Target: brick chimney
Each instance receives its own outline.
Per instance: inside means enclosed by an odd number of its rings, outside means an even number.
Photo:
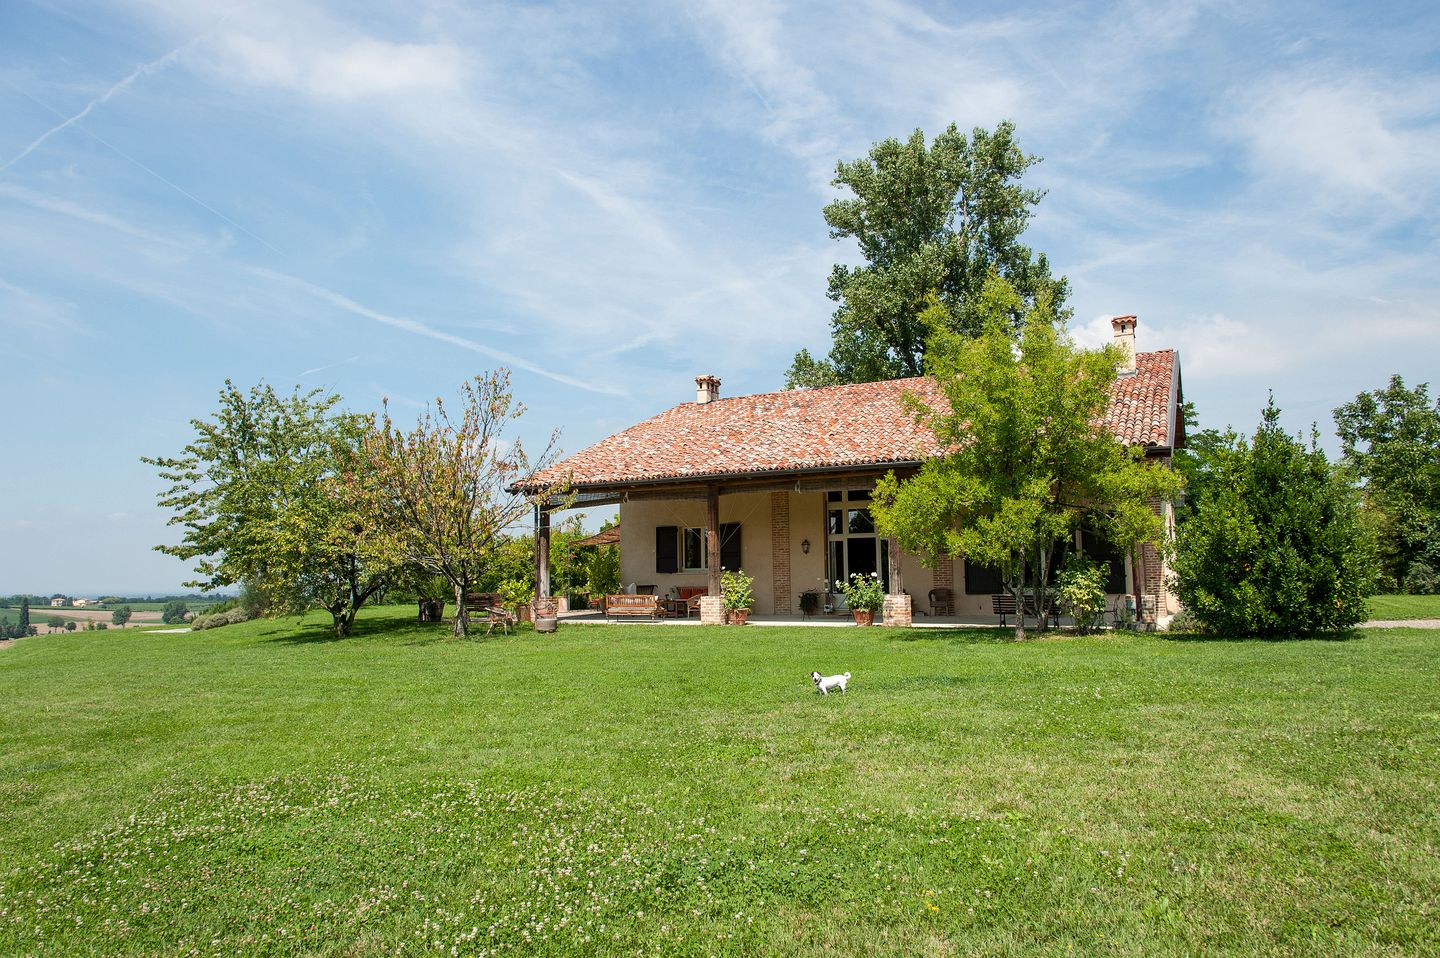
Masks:
[[[696,404],[706,404],[719,398],[720,379],[712,375],[696,376]]]
[[[1130,375],[1136,373],[1136,356],[1135,333],[1138,318],[1134,315],[1114,316],[1111,321],[1113,331],[1114,345],[1121,349],[1123,354],[1119,367],[1120,375]]]

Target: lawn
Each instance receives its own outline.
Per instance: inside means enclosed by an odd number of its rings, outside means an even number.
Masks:
[[[0,954],[538,954],[1389,955],[1440,954],[1440,631],[1368,630],[1348,640],[1273,642],[1184,641],[1153,635],[1048,638],[1017,645],[990,631],[574,626],[546,636],[457,641],[410,624],[413,608],[370,610],[357,637],[333,642],[319,620],[250,623],[196,634],[93,633],[24,639],[0,655]],[[810,670],[853,672],[849,695],[816,696]]]
[[[1440,619],[1440,595],[1398,595],[1373,595],[1368,601],[1371,618],[1381,620],[1428,619]]]

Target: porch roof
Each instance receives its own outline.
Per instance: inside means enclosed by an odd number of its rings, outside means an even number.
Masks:
[[[917,463],[943,453],[939,440],[908,411],[902,398],[908,393],[933,406],[946,401],[938,383],[928,376],[886,381],[764,393],[699,403],[685,402],[582,450],[535,475],[527,485],[540,486],[566,480],[575,491],[671,481],[694,482],[712,478],[819,472]],[[1178,363],[1172,350],[1137,354],[1135,374],[1117,378],[1104,424],[1124,443],[1162,450],[1173,445],[1178,384]]]

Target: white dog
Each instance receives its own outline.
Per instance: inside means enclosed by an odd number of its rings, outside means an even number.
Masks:
[[[851,677],[851,673],[847,671],[841,675],[823,676],[816,670],[811,676],[812,680],[816,686],[818,692],[823,695],[827,695],[831,689],[838,688],[842,694],[846,693],[847,684]]]

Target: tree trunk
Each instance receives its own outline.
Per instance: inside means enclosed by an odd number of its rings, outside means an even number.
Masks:
[[[454,637],[465,638],[468,634],[468,616],[465,605],[466,584],[456,583],[455,588],[457,610],[453,630]]]
[[[1034,592],[1036,601],[1037,621],[1037,630],[1043,633],[1047,631],[1045,593],[1046,584],[1048,580],[1048,572],[1050,553],[1050,547],[1039,547],[1037,551],[1037,577]]]
[[[1023,562],[1021,568],[1021,574],[1019,580],[1007,580],[1006,586],[1015,601],[1016,613],[1015,639],[1017,642],[1026,640],[1024,622],[1025,618],[1023,589],[1024,585]]]

